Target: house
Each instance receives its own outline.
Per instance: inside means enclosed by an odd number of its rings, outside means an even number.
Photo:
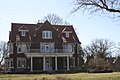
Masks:
[[[74,67],[79,67],[79,51],[81,42],[79,40],[72,25],[53,25],[48,21],[43,22],[45,23],[30,24],[16,23],[12,23],[11,26],[11,30],[9,33],[9,39],[8,43],[9,49],[9,55],[5,60],[5,64],[6,68],[8,68],[12,71],[16,72],[25,71],[29,71],[33,72],[38,71],[49,71],[66,70],[70,70],[76,68]]]

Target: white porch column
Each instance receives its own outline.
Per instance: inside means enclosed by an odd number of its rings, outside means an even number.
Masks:
[[[67,70],[69,70],[69,57],[67,55]]]
[[[45,55],[43,58],[43,71],[45,71]]]
[[[31,71],[33,71],[33,57],[31,55]]]
[[[57,55],[55,58],[55,70],[59,70],[57,68]]]

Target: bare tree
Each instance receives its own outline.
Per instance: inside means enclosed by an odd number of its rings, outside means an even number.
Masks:
[[[108,57],[112,55],[111,53],[112,53],[114,47],[114,43],[109,41],[110,40],[104,39],[95,39],[95,41],[94,39],[90,45],[85,47],[84,50],[84,54],[85,52],[86,56],[93,56],[93,57],[97,56],[98,58],[98,56],[104,58]]]
[[[119,42],[116,47],[116,57],[120,57],[120,42]]]
[[[6,42],[2,41],[0,43],[0,66],[4,60],[4,59],[8,53],[8,47]]]
[[[99,67],[103,69],[103,68],[108,67],[110,67],[109,63],[107,62],[106,61],[107,58],[110,57],[111,57],[114,47],[114,43],[106,39],[94,39],[96,40],[92,40],[91,44],[85,47],[84,50],[83,49],[85,55],[86,61],[85,65],[86,69],[89,68],[99,68]]]
[[[46,15],[42,21],[46,21],[47,20],[52,24],[56,25],[61,24],[63,24],[63,19],[58,16],[55,14],[48,14],[47,17]]]
[[[75,0],[76,7],[74,7],[76,8],[72,11],[75,12],[81,9],[86,10],[87,10],[91,13],[102,12],[106,13],[104,12],[108,12],[116,14],[118,13],[119,15],[117,15],[117,17],[120,16],[120,4],[120,0]]]
[[[105,60],[107,59],[101,58],[93,58],[89,60],[88,64],[89,68],[98,69],[98,70],[101,69],[102,70],[106,68],[110,69],[111,67],[110,63]]]

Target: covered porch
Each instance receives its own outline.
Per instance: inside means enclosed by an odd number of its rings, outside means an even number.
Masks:
[[[29,56],[28,59],[28,65],[27,65],[32,73],[32,71],[49,71],[56,70],[54,71],[61,70],[70,70],[70,68],[74,67],[74,63],[76,62],[74,62],[72,57],[70,56],[58,56],[60,57],[56,56]]]

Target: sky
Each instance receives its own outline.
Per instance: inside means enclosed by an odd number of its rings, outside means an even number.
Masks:
[[[50,13],[53,13],[57,15],[63,19],[64,20],[70,23],[74,28],[77,34],[79,39],[81,42],[83,46],[89,44],[92,40],[97,38],[98,39],[110,39],[108,40],[113,41],[116,43],[120,42],[120,22],[107,17],[108,16],[90,15],[86,13],[82,14],[84,13],[80,10],[70,15],[70,14],[74,7],[74,1],[76,0],[0,0],[0,40],[4,41],[8,41],[9,37],[9,32],[11,29],[11,23],[35,23],[35,25],[38,21],[39,20],[43,19],[44,17],[45,16]]]

